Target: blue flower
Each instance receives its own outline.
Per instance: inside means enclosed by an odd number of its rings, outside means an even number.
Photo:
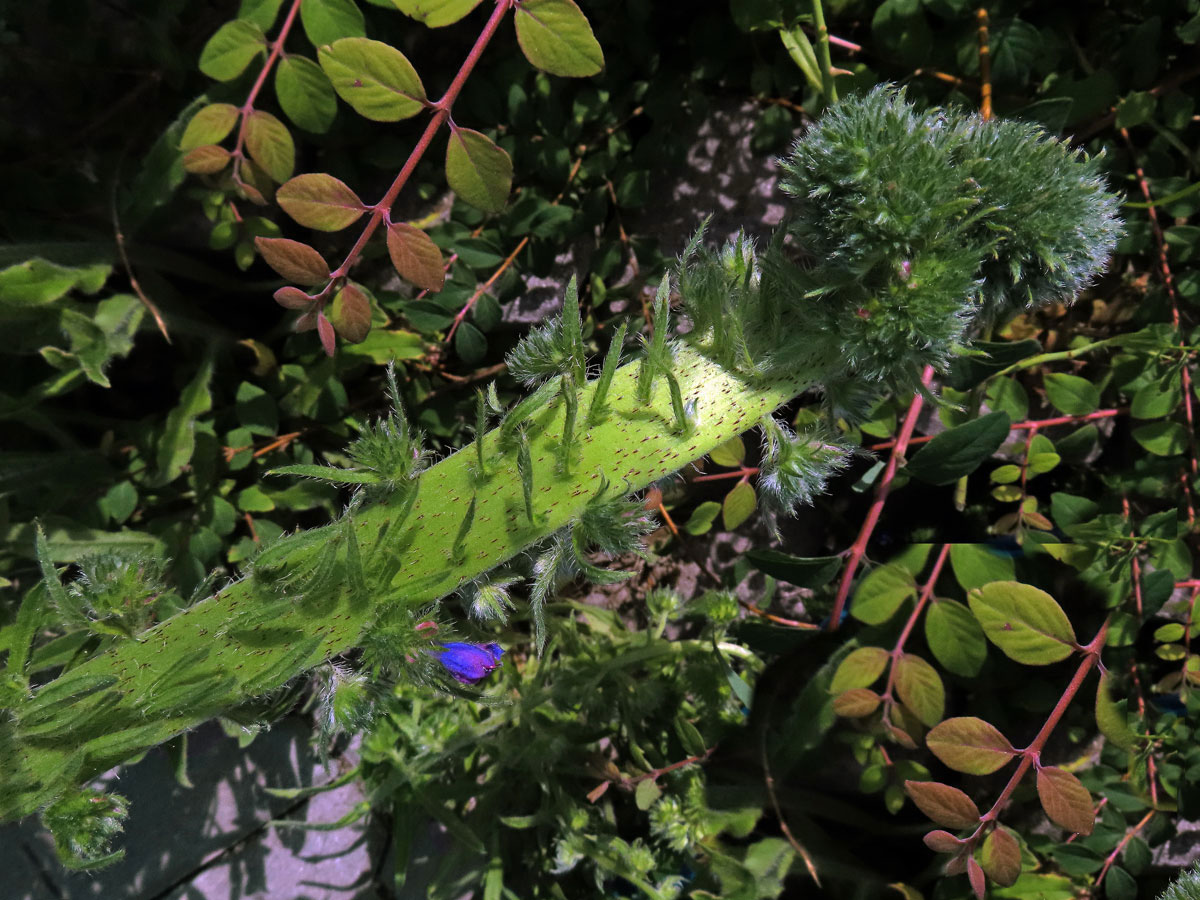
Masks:
[[[457,642],[445,643],[439,654],[439,660],[454,678],[464,684],[476,684],[500,665],[500,658],[504,652],[498,644],[492,643],[482,645]]]

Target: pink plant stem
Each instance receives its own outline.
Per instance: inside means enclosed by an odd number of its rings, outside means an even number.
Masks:
[[[940,550],[932,571],[923,588],[918,600],[890,654],[891,664],[885,691],[883,695],[884,702],[890,704],[896,675],[896,664],[903,655],[905,645],[914,627],[930,598],[951,549],[951,544],[943,544]]]
[[[245,101],[239,110],[240,122],[238,134],[232,156],[241,158],[248,115],[254,111],[254,104],[265,83],[268,76],[282,52],[283,47],[301,7],[301,0],[294,0],[288,12],[278,34],[271,47],[268,59],[259,73]]]
[[[1038,420],[1027,420],[1011,425],[1010,430],[1015,431],[1020,430],[1039,429],[1053,426],[1086,422],[1123,415],[1129,411],[1124,408],[1098,410],[1088,414],[1064,416]],[[895,445],[895,439],[868,446],[868,449],[875,451],[889,449]],[[925,443],[932,440],[934,436],[923,436],[910,439],[910,446]]]
[[[1200,579],[1191,579],[1178,582],[1175,583],[1175,588],[1196,588],[1200,587]]]
[[[514,0],[497,0],[495,8],[453,81],[441,99],[430,105],[435,111],[423,134],[385,195],[372,209],[371,215],[366,225],[346,257],[336,270],[330,273],[331,286],[346,275],[357,260],[367,242],[381,223],[390,213],[391,208],[399,194],[409,179],[442,125],[449,120],[452,106],[512,4]]]
[[[1054,729],[1061,719],[1091,670],[1099,661],[1101,652],[1106,640],[1109,623],[1107,618],[1092,641],[1081,649],[1084,657],[1071,681],[1033,741],[1021,754],[1021,762],[991,809],[981,817],[979,826],[967,842],[972,845],[982,836],[985,826],[997,819],[1027,771],[1036,764],[1040,769],[1040,754]]]
[[[871,536],[877,525],[901,459],[910,441],[925,398],[918,391],[913,398],[899,432],[883,475],[876,489],[876,495],[857,538],[847,553],[848,559],[838,590],[827,628],[831,632],[837,629],[848,598],[855,573],[864,555]],[[932,382],[934,371],[932,366],[926,366],[921,377],[921,385],[926,388]]]
[[[1126,833],[1106,859],[1096,879],[1097,886],[1102,884],[1107,873],[1127,844],[1140,830],[1146,826],[1156,813],[1156,810],[1150,810],[1139,822],[1130,829]]]
[[[729,479],[738,478],[745,480],[754,475],[758,474],[760,470],[755,467],[744,467],[734,471],[697,476],[691,480],[694,482],[706,482]]]

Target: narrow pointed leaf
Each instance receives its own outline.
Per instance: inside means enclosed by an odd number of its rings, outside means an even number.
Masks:
[[[231,155],[226,149],[215,145],[204,145],[188,151],[183,158],[183,165],[185,170],[193,174],[213,174],[222,170],[228,165]]]
[[[1093,802],[1090,793],[1074,775],[1058,767],[1044,767],[1037,771],[1037,789],[1043,808],[1050,819],[1068,831],[1088,835],[1093,831],[1095,820]]]
[[[463,18],[479,4],[481,0],[390,0],[400,11],[431,28],[437,28],[452,24]]]
[[[937,485],[950,484],[971,473],[997,450],[1008,436],[1011,425],[1010,417],[1005,412],[993,412],[938,434],[909,460],[904,471],[922,481]]]
[[[873,691],[865,688],[855,688],[844,692],[836,696],[831,705],[836,715],[849,718],[859,718],[871,715],[879,706],[881,702],[880,696]]]
[[[584,14],[572,0],[525,0],[516,7],[515,26],[519,44],[526,57],[532,65],[551,74],[568,77],[586,77],[598,73],[604,65],[603,53]]]
[[[967,873],[973,892],[978,900],[984,900],[986,892],[986,883],[984,871],[974,857],[970,857],[966,859]]]
[[[329,266],[318,251],[307,245],[291,239],[256,237],[255,244],[265,261],[286,280],[305,285],[321,284],[329,279]]]
[[[444,284],[445,276],[444,263],[440,249],[424,231],[406,223],[394,223],[387,229],[387,244],[390,257],[398,273],[413,285],[431,292],[440,292]]]
[[[1042,665],[1060,661],[1074,652],[1076,641],[1072,626],[1063,610],[1049,594],[1037,588],[1016,582],[995,582],[968,592],[968,602],[988,638],[1013,660],[1023,664]]]
[[[336,350],[336,338],[334,328],[329,319],[325,316],[323,312],[319,312],[316,317],[316,327],[321,344],[327,356],[334,357]]]
[[[449,185],[461,199],[485,212],[500,212],[504,207],[511,189],[513,168],[509,155],[483,134],[469,129],[454,129],[450,135],[446,158],[446,174]]]
[[[293,123],[304,130],[316,133],[326,133],[336,116],[337,106],[336,95],[327,75],[314,61],[298,55],[286,55],[279,61],[275,76],[275,90],[281,108]]]
[[[275,197],[285,212],[301,225],[321,231],[334,232],[344,229],[355,222],[365,212],[365,206],[351,188],[335,177],[321,172],[297,175],[279,187]]]
[[[337,94],[361,115],[374,121],[393,122],[412,117],[423,109],[426,97],[423,86],[416,71],[402,53],[387,44],[361,37],[350,37],[335,41],[332,45],[320,48],[318,56],[321,67],[329,78]]]
[[[948,828],[961,829],[972,827],[978,824],[980,813],[975,803],[962,791],[954,787],[936,782],[922,782],[907,780],[904,784],[905,791],[921,811],[933,821]]]
[[[979,862],[986,875],[1003,887],[1007,887],[1015,883],[1021,872],[1021,854],[1019,845],[1015,838],[1005,829],[997,827],[984,839],[979,856]]]
[[[849,689],[870,687],[885,670],[889,657],[888,651],[879,647],[864,647],[852,651],[839,665],[830,683],[830,693],[839,694]]]
[[[949,768],[968,774],[983,775],[990,774],[1007,764],[1017,752],[1003,734],[988,722],[974,717],[960,717],[945,720],[931,729],[926,739],[927,747]]]
[[[303,28],[311,43],[318,47],[331,43],[341,38],[356,37],[364,37],[366,33],[363,14],[352,0],[302,0],[300,15]]]
[[[901,656],[895,665],[895,687],[900,698],[927,727],[935,725],[941,720],[944,710],[945,693],[943,683],[936,670],[925,660],[917,656],[905,653]]]
[[[225,102],[203,106],[189,122],[180,141],[179,150],[186,152],[205,145],[217,144],[230,134],[238,120],[238,108]]]
[[[275,181],[281,183],[286,182],[291,176],[294,169],[295,150],[293,140],[285,125],[273,115],[256,109],[246,119],[245,142],[251,158]]]
[[[287,309],[307,309],[314,301],[313,297],[295,287],[285,286],[275,291],[274,298],[277,303]]]
[[[223,25],[207,42],[201,53],[199,67],[204,74],[218,81],[229,81],[239,76],[254,57],[266,51],[267,43],[265,36],[258,26],[246,20],[234,20]]]

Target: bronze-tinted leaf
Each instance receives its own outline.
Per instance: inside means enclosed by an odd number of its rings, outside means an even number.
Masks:
[[[863,647],[853,651],[842,660],[835,672],[830,684],[830,693],[839,694],[850,689],[868,687],[878,679],[886,667],[890,654],[882,647]]]
[[[1021,872],[1021,854],[1019,844],[1013,836],[1001,827],[996,827],[984,840],[979,856],[980,865],[987,876],[1000,885],[1006,887],[1014,884]]]
[[[275,291],[274,298],[277,303],[287,309],[306,309],[312,305],[314,299],[309,295],[294,286],[285,286]]]
[[[832,704],[835,715],[851,718],[860,718],[872,714],[879,706],[881,699],[875,692],[864,688],[856,688],[844,692],[835,697]]]
[[[445,278],[444,263],[440,249],[424,231],[406,223],[394,223],[387,228],[387,244],[390,257],[397,271],[405,280],[424,290],[437,292],[442,289]]]
[[[979,863],[973,857],[969,857],[966,861],[967,872],[970,883],[977,900],[984,900],[986,889],[986,882],[983,870]]]
[[[316,325],[320,341],[327,356],[332,357],[335,355],[336,347],[336,341],[334,327],[323,312],[317,312]]]
[[[183,158],[183,166],[186,171],[195,174],[213,174],[224,169],[230,160],[231,154],[222,147],[214,145],[203,145],[195,148],[187,152]]]
[[[930,750],[948,767],[963,773],[979,775],[990,774],[1007,764],[1017,753],[1005,736],[987,721],[973,717],[960,717],[945,720],[933,728],[927,736],[926,743]]]
[[[298,224],[321,231],[335,232],[352,225],[367,209],[352,189],[335,177],[322,173],[300,174],[279,187],[276,197],[279,204]]]
[[[331,305],[329,317],[338,335],[352,343],[361,343],[370,331],[371,319],[371,307],[370,302],[363,290],[352,284],[347,284],[337,292]]]
[[[936,852],[951,853],[957,852],[961,849],[963,841],[948,832],[941,830],[935,830],[924,835],[923,840],[927,847]]]
[[[975,803],[962,791],[954,787],[936,782],[922,782],[906,780],[904,784],[905,791],[921,811],[933,821],[948,828],[962,829],[976,826],[980,817],[980,813]]]
[[[1044,767],[1037,771],[1037,790],[1044,810],[1051,821],[1071,832],[1089,835],[1093,831],[1095,819],[1092,797],[1088,791],[1074,775],[1056,767]]]
[[[912,654],[904,653],[895,664],[895,688],[900,698],[927,727],[935,725],[941,720],[944,710],[945,691],[942,681],[936,670],[925,660]]]
[[[902,702],[894,702],[890,707],[885,724],[890,724],[889,732],[903,746],[908,749],[915,749],[925,734],[925,727],[917,715]]]
[[[290,239],[278,238],[256,237],[255,244],[265,261],[284,278],[289,281],[305,285],[321,284],[329,279],[330,268],[319,252],[310,246]]]

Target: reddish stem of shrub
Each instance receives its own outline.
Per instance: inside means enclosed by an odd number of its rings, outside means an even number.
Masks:
[[[254,111],[254,104],[265,83],[268,76],[282,52],[283,46],[294,24],[301,6],[301,0],[294,0],[276,38],[272,43],[269,55],[239,111],[240,124],[232,156],[241,159],[245,137],[246,125],[249,114]]]
[[[1070,415],[1038,420],[1026,420],[1009,426],[1011,431],[1047,428],[1053,426],[1086,422],[1123,415],[1129,411],[1124,408],[1098,410],[1088,414],[1078,415]],[[892,448],[895,444],[895,439],[868,446],[871,451],[878,451]],[[934,436],[923,436],[910,439],[909,446],[930,442]]]
[[[923,588],[916,604],[909,617],[890,654],[891,662],[883,699],[885,704],[891,705],[896,673],[896,664],[902,655],[907,641],[915,625],[931,597],[936,583],[951,549],[951,545],[947,543],[942,545],[932,571]]]

